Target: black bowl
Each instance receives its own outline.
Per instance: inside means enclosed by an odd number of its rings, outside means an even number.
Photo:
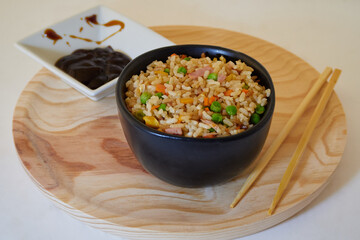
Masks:
[[[121,124],[128,143],[136,157],[146,170],[160,179],[174,185],[186,187],[200,187],[222,183],[234,178],[249,167],[261,151],[267,136],[275,106],[275,92],[271,77],[264,67],[254,59],[242,53],[221,47],[204,45],[176,45],[152,50],[141,55],[130,62],[122,72],[118,80],[116,88],[116,97]],[[208,139],[204,138],[192,138],[167,134],[148,127],[133,116],[128,110],[124,101],[126,89],[125,83],[134,75],[146,70],[146,66],[155,60],[165,61],[172,53],[188,55],[192,57],[200,57],[203,52],[210,57],[219,57],[223,55],[227,61],[241,60],[254,69],[254,75],[258,76],[261,85],[271,89],[271,94],[264,114],[260,122],[251,128],[239,134],[226,137],[221,137]]]

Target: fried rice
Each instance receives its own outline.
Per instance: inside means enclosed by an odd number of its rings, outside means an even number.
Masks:
[[[130,112],[137,118],[148,126],[166,133],[188,137],[203,138],[223,137],[238,134],[252,127],[259,122],[266,109],[267,99],[270,95],[271,91],[260,85],[257,77],[252,75],[254,70],[241,61],[228,61],[222,56],[217,59],[208,57],[203,54],[199,59],[184,55],[172,54],[165,62],[155,61],[148,65],[146,71],[134,76],[125,84],[127,88],[125,101]]]

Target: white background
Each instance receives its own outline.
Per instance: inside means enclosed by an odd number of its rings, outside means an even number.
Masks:
[[[33,240],[52,239],[69,239],[88,240],[103,239],[120,240],[120,238],[90,227],[74,219],[69,215],[57,208],[39,191],[26,174],[19,161],[14,147],[11,130],[12,115],[17,99],[25,85],[42,66],[14,48],[13,43],[34,32],[99,4],[107,6],[147,26],[168,25],[195,25],[222,28],[252,35],[276,44],[294,53],[309,63],[320,72],[327,66],[337,67],[344,70],[335,89],[345,109],[348,132],[347,143],[342,160],[329,185],[308,207],[290,219],[276,226],[262,232],[243,238],[247,240],[260,239],[292,240],[299,239],[360,239],[360,227],[359,223],[360,209],[360,160],[360,129],[359,124],[360,112],[360,81],[358,72],[360,68],[360,1],[341,0],[343,1],[287,1],[183,0],[166,1],[162,0],[140,1],[134,0],[100,1],[90,0],[62,1],[42,0],[0,0],[0,107],[0,234],[0,239],[29,239]]]

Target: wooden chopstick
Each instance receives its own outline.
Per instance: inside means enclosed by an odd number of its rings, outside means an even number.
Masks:
[[[244,184],[230,206],[232,208],[234,208],[246,193],[264,169],[270,160],[287,136],[288,134],[300,117],[304,112],[312,99],[316,94],[327,79],[330,75],[332,71],[332,68],[326,67],[310,90],[294,113],[286,124],[282,130],[270,146],[259,161],[255,168],[250,174],[246,180]]]
[[[268,214],[271,215],[276,207],[292,176],[295,168],[303,152],[306,147],[309,140],[322,113],[323,112],[328,101],[330,97],[334,87],[340,75],[341,71],[342,70],[336,69],[320,99],[302,136],[287,168],[282,179],[278,188],[275,196],[268,211]]]

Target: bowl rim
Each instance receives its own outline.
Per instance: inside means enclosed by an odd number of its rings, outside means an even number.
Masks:
[[[119,113],[131,123],[135,127],[148,133],[149,134],[166,139],[190,142],[223,142],[232,141],[236,139],[242,139],[259,131],[266,125],[268,121],[271,121],[275,107],[275,88],[271,76],[262,64],[253,58],[246,54],[235,50],[218,46],[202,44],[184,44],[180,45],[176,45],[163,47],[151,50],[142,54],[131,60],[123,70],[117,80],[115,91],[115,95]],[[180,48],[205,48],[227,52],[242,56],[238,59],[248,64],[249,61],[253,65],[257,65],[256,70],[261,71],[266,76],[271,92],[270,96],[271,100],[266,112],[259,122],[249,129],[238,134],[227,136],[212,138],[198,138],[174,135],[159,131],[147,126],[133,116],[127,108],[122,92],[121,85],[125,85],[128,80],[123,77],[131,66],[135,64],[143,58],[150,56],[155,62],[157,54],[157,52],[165,51],[171,49],[175,51]],[[248,60],[240,59],[245,58]]]

